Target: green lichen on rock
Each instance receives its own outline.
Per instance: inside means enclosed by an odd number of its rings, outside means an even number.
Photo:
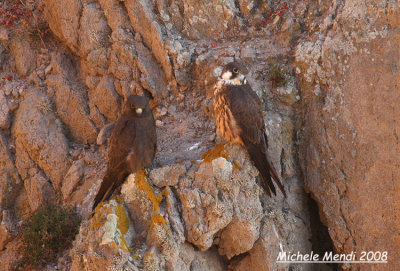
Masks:
[[[125,235],[129,232],[130,223],[129,219],[123,206],[118,202],[118,198],[111,200],[107,202],[102,203],[96,210],[95,214],[92,220],[91,228],[94,229],[102,227],[104,232],[101,243],[103,245],[107,245],[124,250],[128,252],[132,251],[128,243],[125,238]]]

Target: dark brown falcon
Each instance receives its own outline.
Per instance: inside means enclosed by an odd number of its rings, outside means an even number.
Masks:
[[[261,102],[257,94],[253,92],[244,75],[248,71],[238,63],[233,62],[226,65],[223,70],[214,90],[214,108],[216,121],[217,133],[226,140],[231,143],[238,143],[245,147],[260,174],[263,188],[268,195],[272,193],[276,196],[276,190],[272,180],[274,180],[276,184],[286,197],[285,191],[275,170],[267,155],[268,140],[266,134]]]
[[[94,200],[93,211],[99,203],[105,200],[109,199],[115,189],[122,185],[127,176],[151,164],[156,151],[156,131],[155,122],[147,100],[144,96],[131,95],[126,99],[121,117],[117,121],[111,135],[109,142],[109,148],[107,166],[107,171],[100,188]]]

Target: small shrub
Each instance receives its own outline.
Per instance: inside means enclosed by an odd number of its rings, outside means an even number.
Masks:
[[[0,25],[4,26],[8,28],[11,36],[16,36],[20,38],[24,38],[29,35],[33,40],[40,40],[45,48],[46,44],[44,43],[44,39],[50,32],[49,27],[43,16],[40,15],[43,9],[39,4],[34,4],[34,2],[30,5],[27,4],[28,1],[18,0],[2,0],[0,7]],[[36,9],[35,6],[39,6]]]
[[[76,216],[71,212],[66,210],[59,206],[51,204],[47,204],[40,208],[23,224],[21,232],[22,234],[22,242],[21,251],[23,258],[22,264],[26,267],[33,267],[56,260],[55,259],[58,253],[69,247],[78,231],[79,222]]]
[[[271,83],[273,88],[278,87],[286,86],[288,79],[286,68],[283,68],[278,64],[274,62],[271,62],[267,65],[269,66],[269,70],[267,74],[267,78]]]

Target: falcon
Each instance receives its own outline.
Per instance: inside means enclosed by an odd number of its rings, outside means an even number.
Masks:
[[[107,163],[107,171],[100,188],[94,200],[93,211],[99,203],[110,198],[115,189],[122,185],[127,176],[151,164],[155,155],[156,149],[156,128],[154,119],[147,99],[143,96],[131,95],[126,98],[123,108],[122,115],[117,121],[112,131],[109,142],[109,149]]]
[[[260,174],[262,187],[266,193],[271,196],[271,192],[276,196],[276,191],[273,180],[286,197],[284,189],[274,168],[267,155],[268,141],[265,132],[265,127],[261,102],[257,94],[253,92],[245,77],[247,70],[238,63],[233,62],[226,65],[223,69],[220,77],[215,85],[214,94],[214,108],[217,134],[222,137],[228,142],[240,144],[245,147],[250,157]]]

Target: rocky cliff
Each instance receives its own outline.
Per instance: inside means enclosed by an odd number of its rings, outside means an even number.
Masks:
[[[342,253],[354,251],[359,255],[364,251],[387,251],[389,256],[387,265],[352,265],[346,267],[352,270],[387,270],[396,269],[400,265],[399,214],[398,188],[399,174],[399,107],[400,97],[398,89],[399,85],[399,1],[345,1],[325,6],[325,17],[318,32],[316,31],[313,38],[299,43],[296,47],[295,59],[297,76],[300,82],[302,96],[304,128],[299,151],[299,159],[303,170],[306,190],[318,201],[322,221],[327,225],[336,250]]]
[[[388,264],[346,264],[340,267],[346,270],[392,270],[400,264],[398,181],[399,177],[399,108],[399,3],[395,1],[266,1],[94,0],[28,0],[19,2],[7,0],[0,5],[0,256],[2,270],[13,270],[20,265],[21,227],[34,212],[47,203],[59,204],[77,213],[81,219],[79,231],[71,247],[67,247],[56,260],[36,268],[43,270],[333,270],[337,266],[275,263],[279,251],[308,253],[334,250],[339,253],[370,251],[388,251]],[[270,155],[289,196],[268,197],[260,188],[257,171],[242,148],[238,146],[223,145],[215,135],[212,100],[213,87],[223,65],[234,60],[240,60],[249,69],[248,80],[263,102]],[[150,99],[157,126],[157,154],[152,166],[145,172],[132,173],[113,199],[101,205],[93,216],[89,216],[93,199],[106,169],[108,126],[120,116],[122,100],[129,94],[145,95]]]

